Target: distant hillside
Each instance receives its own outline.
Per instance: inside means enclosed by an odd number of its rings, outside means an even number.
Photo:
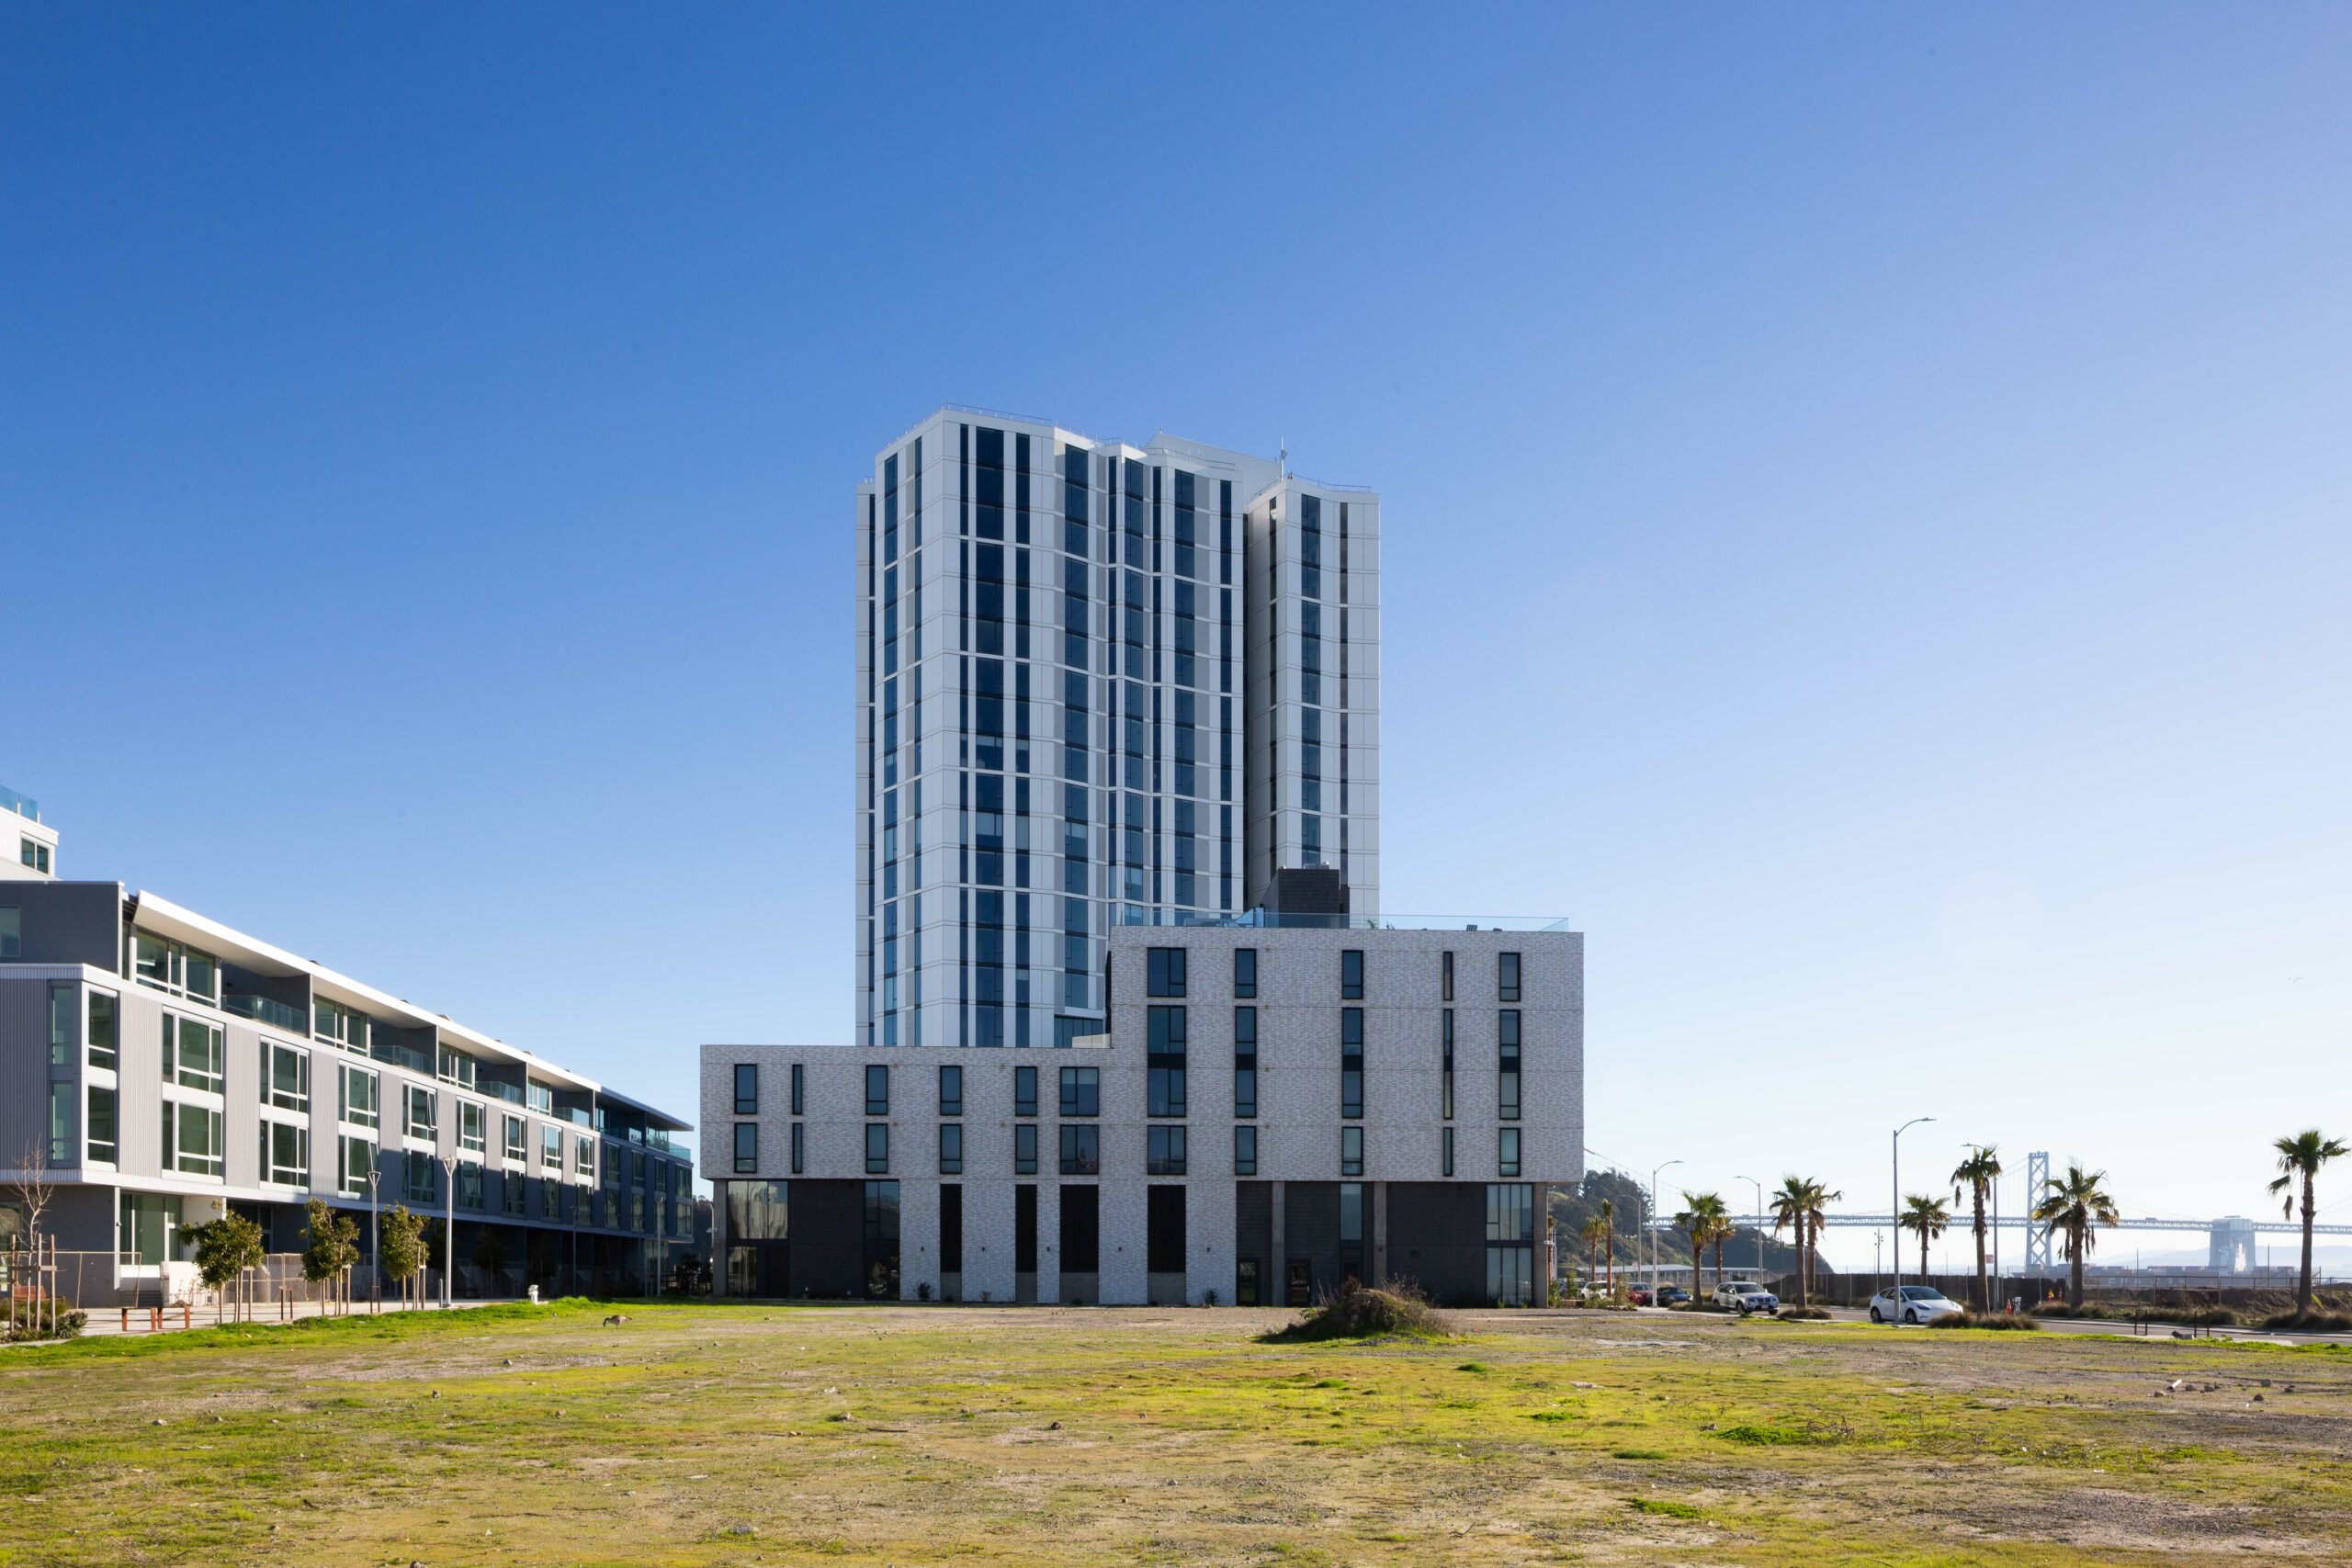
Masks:
[[[1554,1239],[1564,1260],[1581,1265],[1587,1254],[1579,1235],[1586,1222],[1600,1216],[1603,1199],[1613,1201],[1616,1236],[1613,1253],[1620,1269],[1649,1261],[1650,1252],[1640,1225],[1647,1205],[1645,1190],[1635,1179],[1615,1170],[1590,1171],[1577,1190],[1552,1189],[1549,1210],[1555,1225]],[[1745,1226],[1722,1249],[1725,1273],[1757,1271],[1758,1235]],[[1775,1240],[1769,1233],[1763,1238],[1763,1272],[1775,1274],[1794,1269],[1797,1249],[1785,1238]],[[1660,1262],[1689,1263],[1688,1237],[1668,1231],[1658,1237],[1657,1258]],[[1660,1190],[1660,1202],[1668,1217],[1683,1208],[1681,1189]],[[1716,1254],[1711,1247],[1702,1265],[1711,1275]],[[1821,1268],[1831,1272],[1826,1258]]]

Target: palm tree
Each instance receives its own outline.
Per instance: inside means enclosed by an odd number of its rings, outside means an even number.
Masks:
[[[1596,1214],[1584,1223],[1584,1228],[1577,1233],[1577,1237],[1584,1243],[1585,1281],[1588,1285],[1600,1277],[1600,1249],[1609,1245],[1609,1222]]]
[[[1818,1180],[1809,1179],[1804,1182],[1807,1197],[1806,1214],[1808,1239],[1803,1261],[1808,1292],[1817,1289],[1818,1254],[1819,1236],[1826,1224],[1825,1206],[1829,1201],[1842,1201],[1842,1191],[1827,1191]]]
[[[2342,1141],[2327,1138],[2315,1129],[2274,1141],[2280,1175],[2267,1185],[2272,1196],[2285,1192],[2283,1217],[2292,1218],[2296,1201],[2292,1189],[2300,1178],[2302,1245],[2297,1299],[2297,1313],[2308,1313],[2312,1308],[2312,1248],[2315,1177],[2322,1165],[2350,1151]]]
[[[1918,1235],[1921,1250],[1920,1278],[1924,1281],[1929,1272],[1928,1248],[1929,1241],[1943,1235],[1948,1228],[1950,1214],[1945,1202],[1939,1198],[1916,1194],[1906,1196],[1905,1212],[1897,1218],[1898,1228],[1911,1230]]]
[[[1684,1190],[1685,1208],[1675,1218],[1675,1224],[1689,1235],[1691,1254],[1693,1296],[1697,1295],[1700,1269],[1704,1250],[1710,1241],[1718,1242],[1717,1282],[1720,1286],[1720,1227],[1724,1224],[1728,1211],[1721,1196],[1713,1192],[1696,1194]]]
[[[1969,1155],[1952,1173],[1955,1203],[1965,1194],[1971,1203],[1976,1256],[1976,1307],[1979,1312],[1990,1313],[1990,1289],[1987,1274],[1987,1212],[1989,1196],[2003,1170],[1994,1145],[1972,1146]]]
[[[2044,1194],[2032,1211],[2030,1218],[2045,1224],[2047,1236],[2063,1229],[2067,1238],[2066,1251],[2072,1267],[2070,1303],[2078,1309],[2083,1303],[2085,1257],[2094,1245],[2093,1225],[2117,1225],[2120,1216],[2112,1197],[2104,1190],[2105,1171],[2086,1172],[2078,1163],[2070,1163],[2064,1177],[2047,1179]]]
[[[1770,1195],[1770,1206],[1774,1216],[1773,1230],[1776,1236],[1783,1228],[1792,1228],[1799,1258],[1796,1277],[1796,1304],[1801,1307],[1807,1305],[1808,1271],[1805,1265],[1808,1225],[1817,1205],[1813,1199],[1819,1187],[1793,1175],[1785,1176],[1781,1187]]]

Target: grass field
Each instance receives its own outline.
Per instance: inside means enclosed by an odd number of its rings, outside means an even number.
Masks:
[[[2194,1562],[2352,1558],[2352,1354],[2340,1350],[1600,1314],[1468,1314],[1453,1342],[1270,1348],[1252,1339],[1283,1314],[1211,1310],[639,1306],[565,1306],[187,1334],[0,1352],[0,1563],[428,1564],[1649,1562],[1890,1564]]]

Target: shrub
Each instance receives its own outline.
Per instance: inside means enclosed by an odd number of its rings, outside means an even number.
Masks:
[[[2313,1332],[2340,1332],[2352,1331],[2352,1314],[2317,1310],[2307,1312],[2288,1311],[2265,1318],[2259,1326],[2267,1329]]]
[[[1964,1311],[1959,1314],[1947,1314],[1930,1320],[1929,1326],[1936,1328],[1971,1328],[2016,1331],[2039,1331],[2040,1324],[2034,1317],[2021,1314],[1979,1314],[1973,1311]]]
[[[2210,1307],[2175,1314],[2181,1321],[2191,1326],[2229,1326],[2238,1324],[2239,1315],[2234,1310],[2224,1307]]]
[[[2109,1320],[2116,1315],[2109,1307],[2088,1303],[2077,1308],[2061,1300],[2031,1304],[2026,1311],[2038,1317],[2092,1320]]]
[[[1827,1309],[1813,1305],[1796,1306],[1783,1305],[1777,1316],[1783,1321],[1800,1320],[1806,1321],[1823,1321],[1830,1319],[1831,1315]]]
[[[1266,1343],[1290,1343],[1394,1337],[1429,1338],[1446,1337],[1451,1327],[1412,1285],[1392,1280],[1380,1288],[1360,1288],[1347,1291],[1292,1324],[1261,1337]]]

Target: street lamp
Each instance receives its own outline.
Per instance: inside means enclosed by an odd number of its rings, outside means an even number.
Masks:
[[[1756,1190],[1756,1203],[1753,1211],[1756,1216],[1756,1243],[1757,1258],[1756,1269],[1757,1282],[1761,1285],[1764,1270],[1764,1244],[1763,1240],[1761,1183],[1758,1179],[1746,1176],[1736,1176],[1735,1179],[1748,1179]]]
[[[1899,1175],[1899,1137],[1909,1126],[1935,1121],[1930,1115],[1912,1119],[1895,1129],[1892,1137],[1894,1183],[1893,1193],[1892,1222],[1896,1233],[1893,1274],[1894,1283],[1899,1292],[1901,1284],[1902,1243],[1900,1238],[1902,1208]]]
[[[459,1162],[455,1154],[439,1156],[446,1172],[445,1197],[445,1252],[443,1276],[442,1305],[445,1311],[451,1307],[451,1283],[455,1266],[454,1219],[455,1173]]]
[[[1650,1187],[1650,1214],[1646,1216],[1650,1237],[1650,1250],[1651,1254],[1650,1279],[1652,1303],[1656,1304],[1658,1283],[1658,1247],[1656,1223],[1658,1209],[1657,1190],[1658,1174],[1664,1169],[1685,1162],[1679,1159],[1671,1159],[1654,1168]]]
[[[381,1174],[372,1162],[367,1175],[370,1202],[370,1259],[371,1313],[380,1312],[380,1257],[379,1249],[378,1199],[378,1184]]]

